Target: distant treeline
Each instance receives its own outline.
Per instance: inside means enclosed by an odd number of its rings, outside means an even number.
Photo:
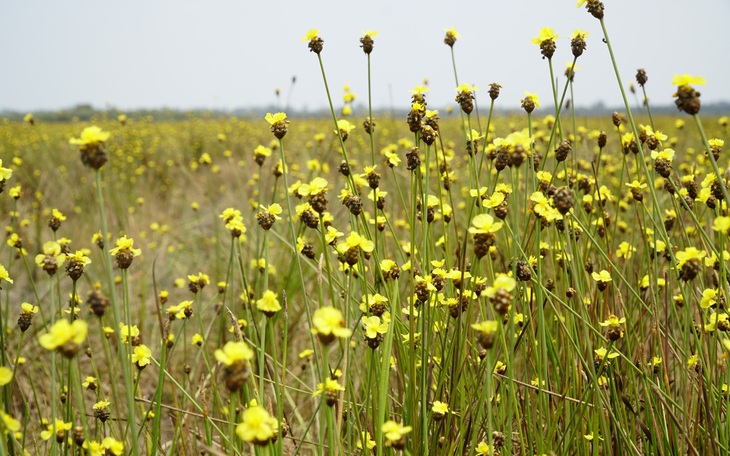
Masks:
[[[238,108],[233,110],[193,109],[188,110],[164,108],[154,109],[144,109],[125,111],[113,108],[109,109],[97,109],[87,104],[81,104],[72,108],[54,111],[42,111],[32,112],[33,119],[44,122],[99,121],[106,119],[118,119],[120,115],[125,115],[132,119],[150,117],[158,121],[181,120],[195,118],[222,118],[231,116],[249,118],[262,118],[268,112],[280,111],[281,107],[271,106],[248,108]],[[575,113],[579,116],[601,116],[624,111],[623,107],[608,107],[601,103],[587,107],[575,107]],[[701,111],[703,115],[717,116],[730,115],[730,102],[717,102],[703,105]],[[330,113],[328,109],[308,110],[298,110],[290,109],[286,111],[290,118],[297,117],[330,117]],[[383,116],[406,117],[407,111],[403,109],[381,109],[374,110],[374,117]],[[674,105],[664,105],[651,106],[652,114],[673,115],[679,113]],[[0,111],[0,118],[12,121],[23,121],[28,112]],[[367,116],[367,109],[363,106],[357,106],[354,111],[353,116],[358,117]],[[523,112],[517,109],[494,108],[496,112],[502,114],[511,114]],[[646,113],[646,108],[637,103],[631,106],[632,111],[637,114]],[[544,105],[540,112],[546,115],[554,111],[551,106]],[[440,109],[440,117],[448,117],[449,113]],[[571,110],[569,105],[562,111],[566,114],[570,114]],[[456,114],[455,110],[450,115]]]

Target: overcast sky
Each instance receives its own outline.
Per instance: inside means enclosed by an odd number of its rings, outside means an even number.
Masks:
[[[486,105],[488,82],[500,82],[504,87],[498,105],[517,108],[525,90],[539,94],[542,102],[551,98],[547,63],[531,40],[543,26],[553,27],[559,35],[554,63],[562,83],[565,62],[571,59],[569,36],[574,28],[589,30],[588,49],[578,61],[575,89],[576,105],[587,106],[600,101],[612,107],[622,103],[598,21],[572,0],[504,0],[457,2],[443,0],[405,1],[393,0],[337,1],[129,0],[125,2],[28,0],[3,2],[0,8],[0,109],[24,111],[66,108],[81,103],[125,109],[166,107],[227,109],[275,104],[275,87],[282,88],[282,104],[290,94],[292,109],[317,109],[327,104],[317,60],[301,39],[309,28],[318,28],[326,43],[322,56],[336,104],[341,105],[342,85],[349,84],[361,103],[367,99],[366,57],[359,47],[359,38],[368,28],[379,32],[372,57],[373,101],[376,107],[408,108],[410,88],[429,78],[429,106],[438,109],[454,103],[455,87],[449,49],[443,42],[445,28],[455,27],[462,36],[454,47],[460,82],[470,82],[482,89],[480,96]],[[605,21],[625,84],[634,81],[636,68],[645,67],[650,78],[646,88],[653,104],[671,104],[673,73],[701,74],[708,82],[701,90],[703,102],[730,101],[730,0],[606,0]],[[289,95],[291,76],[298,80]]]

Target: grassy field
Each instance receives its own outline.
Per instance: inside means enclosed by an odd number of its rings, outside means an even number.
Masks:
[[[0,203],[7,240],[0,248],[2,367],[2,454],[505,454],[727,454],[730,448],[727,420],[728,369],[728,213],[724,145],[729,119],[701,118],[697,77],[677,76],[678,116],[652,117],[646,107],[601,118],[577,118],[563,105],[573,78],[560,78],[552,96],[562,112],[541,108],[537,96],[525,94],[520,115],[493,115],[492,106],[503,104],[497,85],[480,88],[478,110],[473,86],[459,84],[452,112],[429,111],[426,85],[400,97],[412,107],[406,119],[347,115],[351,104],[331,100],[332,119],[289,118],[278,112],[261,119],[204,118],[162,123],[151,118],[98,118],[88,123],[3,122],[0,139],[3,190]],[[536,41],[552,72],[550,30],[543,30]],[[306,41],[322,64],[318,31],[309,31]],[[570,44],[578,60],[581,35],[577,33]],[[598,18],[597,1],[588,1],[588,11]],[[449,30],[445,42],[453,48],[457,35]],[[366,53],[375,33],[362,37]]]

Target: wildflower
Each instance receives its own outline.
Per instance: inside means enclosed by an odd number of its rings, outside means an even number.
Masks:
[[[374,249],[374,242],[363,237],[353,230],[348,236],[346,240],[337,244],[336,248],[337,252],[341,254],[348,265],[353,266],[358,262],[360,251],[364,252],[367,257]]]
[[[385,443],[387,447],[392,447],[398,450],[405,448],[405,435],[412,431],[412,426],[405,426],[401,423],[398,423],[392,420],[389,420],[382,424],[381,430],[386,441]]]
[[[335,337],[345,338],[349,337],[352,333],[350,329],[344,327],[344,319],[341,311],[330,306],[317,309],[312,316],[312,322],[314,326],[310,331],[317,336],[323,344],[328,345],[334,341]]]
[[[224,376],[227,388],[232,392],[239,391],[250,374],[249,367],[249,362],[253,359],[254,353],[246,343],[242,341],[238,342],[229,341],[222,349],[217,349],[214,353],[216,360],[224,365]]]
[[[586,48],[586,39],[590,32],[578,29],[577,29],[572,32],[570,36],[571,42],[571,49],[573,54],[576,58],[581,56],[583,52]]]
[[[599,291],[604,291],[612,280],[611,276],[609,272],[605,270],[601,270],[600,272],[593,272],[592,277],[597,283],[597,287]]]
[[[386,310],[386,304],[389,300],[385,297],[377,293],[373,295],[369,294],[363,296],[359,308],[364,313],[371,313],[376,316],[380,317]],[[381,263],[381,271],[383,268],[383,263],[386,261],[392,262],[392,260],[384,260]],[[395,265],[394,261],[392,265]],[[385,264],[389,266],[389,263]]]
[[[60,319],[51,327],[47,333],[43,334],[39,337],[39,342],[42,347],[50,351],[60,351],[63,356],[67,358],[73,357],[76,353],[80,344],[86,340],[88,329],[88,324],[83,320],[75,320],[71,323],[65,319]]]
[[[691,370],[695,370],[697,373],[700,369],[699,359],[697,354],[694,354],[689,357],[687,361],[687,368]]]
[[[78,280],[84,272],[84,268],[92,262],[86,255],[84,251],[77,251],[73,254],[70,253],[66,254],[66,271],[70,278],[74,281]]]
[[[454,27],[448,29],[444,29],[446,33],[445,35],[444,42],[446,44],[450,47],[453,48],[454,45],[458,38],[462,37],[461,36],[456,30]]]
[[[717,301],[718,292],[714,289],[705,289],[702,293],[702,298],[700,302],[700,308],[706,309],[710,307],[715,305]]]
[[[302,39],[302,41],[308,41],[308,45],[310,52],[314,52],[316,54],[322,53],[324,40],[319,36],[319,30],[315,29],[309,29],[306,34]]]
[[[257,215],[257,220],[259,225],[265,230],[269,230],[277,220],[283,219],[279,216],[283,211],[282,207],[278,203],[274,203],[268,206],[261,206],[262,210]]]
[[[434,401],[432,408],[433,415],[435,421],[439,421],[449,412],[448,404],[440,401]]]
[[[337,130],[335,130],[335,133],[340,135],[342,141],[346,141],[348,139],[350,132],[356,127],[345,119],[341,119],[337,121]]]
[[[43,253],[35,256],[35,263],[50,275],[54,275],[57,271],[59,266],[63,264],[66,258],[62,251],[60,244],[54,241],[46,241],[43,246]]]
[[[677,86],[677,92],[672,96],[676,98],[675,103],[679,111],[683,111],[690,115],[694,115],[698,113],[701,107],[700,96],[701,94],[694,89],[691,85],[705,85],[706,83],[705,79],[700,76],[693,76],[686,74],[674,75],[672,83],[673,85]]]
[[[578,0],[577,7],[580,8],[584,4],[586,4],[586,10],[597,19],[601,20],[604,16],[604,6],[602,2],[598,0]]]
[[[621,355],[618,353],[613,351],[609,352],[605,347],[601,347],[594,350],[596,363],[599,365],[605,360],[606,365],[610,364],[610,359],[613,359]]]
[[[0,386],[4,386],[10,383],[13,377],[13,371],[7,367],[1,365],[0,370]]]
[[[551,59],[554,54],[556,47],[555,40],[559,37],[552,28],[547,27],[543,27],[540,31],[538,37],[532,37],[532,43],[537,45],[541,48],[541,53],[546,59]]]
[[[472,225],[468,230],[474,237],[475,253],[480,259],[488,253],[489,249],[494,243],[496,239],[495,233],[502,228],[502,222],[495,222],[493,218],[488,214],[479,214],[472,219]]]
[[[367,431],[361,433],[361,438],[357,442],[357,448],[361,450],[365,448],[371,451],[376,445],[376,441],[372,439],[371,434]]]
[[[376,349],[379,345],[383,338],[383,335],[387,333],[389,326],[389,314],[385,314],[382,319],[378,316],[373,315],[362,319],[362,322],[365,334],[365,339],[371,349]]]
[[[327,378],[324,383],[319,383],[317,386],[317,390],[313,393],[313,397],[317,397],[325,393],[326,399],[326,404],[331,407],[337,403],[338,396],[340,391],[344,391],[346,389],[341,385],[339,384],[336,378]]]
[[[102,441],[101,446],[106,449],[108,454],[109,452],[115,456],[122,456],[124,453],[124,443],[112,437],[105,437]]]
[[[85,127],[82,132],[80,138],[73,138],[68,142],[73,145],[78,145],[81,155],[81,160],[84,165],[96,170],[100,169],[107,161],[106,154],[104,148],[104,142],[108,140],[111,134],[103,131],[97,126]]]
[[[191,342],[192,344],[193,345],[201,347],[204,342],[204,339],[202,335],[198,333],[197,333],[192,336]]]
[[[471,113],[474,109],[474,105],[473,100],[475,99],[474,92],[478,89],[470,84],[462,83],[456,89],[458,93],[455,100],[459,104],[461,108],[467,115]]]
[[[616,252],[616,256],[619,258],[630,259],[635,251],[636,253],[636,248],[627,242],[623,241],[619,246]]]
[[[48,222],[48,226],[55,232],[60,228],[62,222],[66,220],[65,215],[59,210],[54,208],[52,211],[52,214]]]
[[[263,312],[267,317],[271,318],[278,312],[282,309],[281,305],[279,302],[278,297],[276,293],[270,290],[266,290],[263,295],[261,299],[257,300],[256,303],[257,309]]]
[[[265,119],[270,125],[270,129],[276,138],[281,140],[286,134],[288,130],[288,124],[290,123],[287,119],[286,113],[279,112],[274,114],[268,113],[266,114]]]
[[[243,441],[253,443],[261,446],[266,445],[277,436],[279,427],[278,421],[267,412],[269,411],[258,405],[253,405],[245,409],[242,415],[242,422],[237,425],[236,429],[236,433]]]
[[[128,238],[126,235],[116,240],[116,247],[109,251],[110,254],[115,257],[115,262],[120,269],[128,269],[135,257],[141,255],[141,249],[137,249],[133,248],[134,242],[133,238]]]
[[[702,268],[701,261],[707,254],[705,250],[699,250],[694,247],[689,247],[676,253],[675,256],[678,262],[677,267],[680,271],[680,278],[685,281],[689,281],[695,278]]]
[[[132,363],[140,370],[144,369],[147,365],[151,364],[151,358],[152,356],[151,351],[145,344],[141,344],[134,347],[132,355]]]
[[[490,349],[493,345],[495,336],[497,331],[499,327],[499,323],[494,320],[489,320],[471,324],[472,328],[477,331],[477,339],[480,344],[484,349]]]
[[[656,374],[660,371],[660,366],[662,362],[662,358],[657,356],[653,356],[648,365],[651,368],[652,372]]]
[[[484,456],[489,455],[489,445],[484,441],[480,441],[475,450],[477,455],[480,456]]]
[[[602,327],[608,327],[608,334],[607,336],[610,341],[615,341],[623,337],[624,331],[622,325],[624,325],[626,321],[626,317],[619,318],[612,314],[611,314],[608,319],[604,321],[599,323]]]
[[[360,42],[364,53],[369,55],[372,52],[374,43],[372,38],[378,37],[378,32],[371,30],[363,32],[363,37],[360,38]]]
[[[120,336],[123,344],[130,343],[130,338],[133,346],[139,345],[140,341],[139,337],[140,333],[139,328],[135,325],[127,325],[121,322],[119,323],[120,329]]]
[[[72,422],[65,422],[61,419],[55,419],[54,424],[47,424],[46,430],[41,432],[41,437],[44,441],[48,440],[55,435],[57,443],[63,443],[65,439],[65,432],[71,430],[72,426]]]
[[[4,280],[12,285],[13,281],[10,277],[8,272],[4,265],[0,264],[0,281]],[[1,286],[0,289],[2,289]]]
[[[525,90],[525,97],[520,100],[522,108],[529,114],[533,112],[535,108],[540,108],[540,104],[537,95],[529,92]]]
[[[110,414],[108,409],[110,404],[109,400],[102,400],[95,403],[92,407],[94,411],[95,418],[99,419],[103,423],[108,419]]]
[[[18,325],[20,329],[24,332],[31,326],[32,320],[33,315],[40,311],[38,307],[26,302],[21,304],[21,313],[18,319]]]
[[[102,447],[101,443],[94,440],[90,441],[85,441],[82,445],[86,452],[89,456],[104,456],[106,450]]]
[[[88,375],[82,384],[83,387],[91,391],[95,391],[98,387],[98,383],[97,378]]]
[[[715,231],[726,234],[730,234],[730,217],[724,216],[719,216],[714,219],[712,229]]]

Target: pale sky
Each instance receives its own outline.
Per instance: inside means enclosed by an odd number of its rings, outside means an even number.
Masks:
[[[482,90],[477,96],[486,106],[488,83],[497,81],[504,87],[497,106],[516,109],[525,90],[538,94],[547,105],[551,96],[547,63],[531,40],[543,26],[553,27],[559,36],[553,64],[562,84],[565,62],[572,59],[568,36],[576,28],[590,31],[587,50],[579,60],[575,86],[575,105],[587,106],[602,100],[607,106],[621,106],[620,95],[598,21],[572,0],[426,1],[336,1],[130,0],[125,2],[28,0],[3,2],[0,8],[0,110],[34,111],[67,108],[81,103],[125,109],[170,107],[226,109],[260,107],[275,103],[275,87],[282,88],[282,104],[287,98],[292,75],[297,77],[290,106],[297,109],[318,109],[327,104],[317,59],[301,39],[309,28],[318,28],[325,41],[323,60],[336,105],[342,105],[342,86],[348,83],[360,102],[367,100],[366,56],[359,47],[359,38],[368,28],[379,32],[372,57],[373,101],[376,108],[408,108],[409,89],[429,78],[429,108],[440,109],[454,102],[455,86],[449,49],[443,42],[445,28],[455,27],[462,36],[454,47],[460,82],[472,83]],[[704,76],[708,85],[700,88],[703,102],[730,101],[730,0],[607,0],[605,21],[625,86],[634,80],[636,68],[645,67],[649,78],[647,89],[652,104],[672,104],[672,74],[685,73]]]

